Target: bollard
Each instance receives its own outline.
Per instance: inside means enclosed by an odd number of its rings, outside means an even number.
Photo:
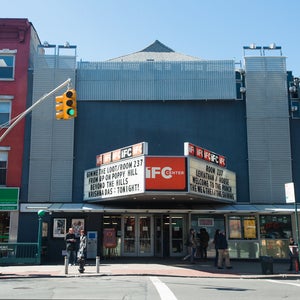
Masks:
[[[65,272],[65,274],[68,274],[68,258],[66,255],[64,258]]]
[[[99,273],[100,265],[100,257],[98,256],[96,256],[96,272]]]

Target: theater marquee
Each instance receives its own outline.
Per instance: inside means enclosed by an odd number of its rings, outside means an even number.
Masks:
[[[210,198],[229,201],[236,201],[236,174],[233,172],[218,166],[215,164],[206,162],[202,160],[193,157],[189,157],[189,192],[195,194],[201,195],[206,198]]]
[[[145,160],[143,155],[135,158],[124,160],[114,163],[108,164],[92,169],[86,170],[84,176],[84,200],[99,200],[103,199],[142,193],[145,191]]]

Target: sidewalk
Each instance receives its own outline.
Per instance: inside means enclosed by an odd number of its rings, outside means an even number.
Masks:
[[[289,262],[273,262],[273,274],[262,274],[262,266],[260,261],[238,261],[232,260],[233,269],[219,269],[215,267],[212,260],[204,261],[196,261],[195,265],[179,259],[165,259],[143,258],[133,259],[117,258],[108,260],[101,260],[97,271],[96,261],[88,261],[84,273],[79,273],[78,266],[69,266],[66,268],[63,264],[59,265],[38,265],[0,266],[0,280],[3,279],[25,277],[31,278],[38,277],[68,277],[91,276],[162,276],[195,277],[205,277],[234,278],[257,278],[296,279],[300,279],[300,274],[293,271],[288,271]]]

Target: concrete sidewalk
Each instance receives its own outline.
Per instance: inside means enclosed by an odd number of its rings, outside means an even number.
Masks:
[[[78,266],[71,266],[65,267],[64,264],[48,265],[34,265],[0,266],[0,280],[3,279],[25,277],[31,278],[35,277],[62,277],[95,276],[167,276],[190,277],[205,277],[234,278],[270,278],[283,279],[290,278],[300,279],[300,275],[294,271],[288,271],[289,266],[289,262],[273,262],[273,274],[262,274],[262,263],[259,261],[239,261],[231,260],[233,269],[219,269],[215,267],[212,260],[204,261],[196,261],[195,265],[178,259],[154,259],[150,258],[130,259],[117,258],[112,260],[101,260],[98,269],[95,262],[88,261],[85,267],[85,273],[79,273]]]

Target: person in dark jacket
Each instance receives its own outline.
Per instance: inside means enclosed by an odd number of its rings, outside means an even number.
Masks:
[[[76,239],[73,228],[69,228],[69,230],[65,237],[66,245],[67,256],[69,264],[70,265],[75,265],[76,261]]]
[[[221,231],[218,237],[218,269],[223,269],[223,263],[225,259],[225,265],[227,269],[231,269],[232,267],[230,263],[229,253],[228,248],[228,243],[224,231]]]
[[[200,249],[200,258],[203,259],[207,259],[207,251],[209,240],[209,235],[206,229],[201,227],[199,235]]]
[[[218,262],[218,250],[219,238],[220,230],[218,229],[217,228],[214,235],[214,239],[213,241],[215,248],[215,258],[214,263],[217,268]]]

